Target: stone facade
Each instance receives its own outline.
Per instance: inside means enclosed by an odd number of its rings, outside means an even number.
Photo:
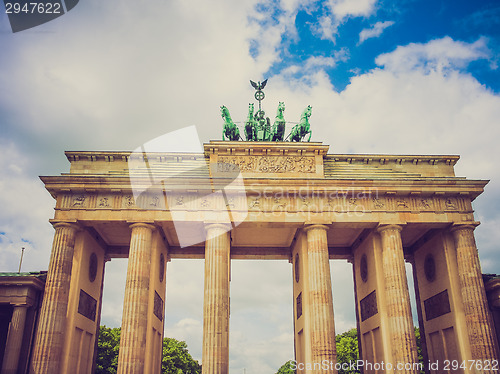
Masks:
[[[336,372],[335,333],[329,259],[345,259],[353,263],[360,346],[362,359],[372,363],[408,364],[397,372],[416,373],[416,346],[404,260],[414,265],[418,315],[427,357],[435,361],[453,357],[459,360],[498,360],[498,346],[483,284],[473,230],[476,224],[471,203],[483,190],[487,182],[456,177],[453,170],[458,156],[350,155],[328,154],[328,146],[318,143],[212,142],[204,145],[205,154],[153,153],[139,156],[126,152],[65,152],[71,164],[70,173],[41,179],[56,201],[54,224],[56,230],[44,304],[38,330],[33,366],[33,373],[58,373],[91,372],[96,333],[99,321],[104,263],[117,257],[129,257],[118,372],[123,373],[157,373],[163,335],[166,262],[178,258],[205,258],[203,358],[203,373],[227,373],[229,366],[229,296],[231,259],[284,259],[292,263],[293,285],[295,356],[301,372]],[[139,169],[137,162],[147,164],[148,170]],[[97,276],[89,277],[91,263]],[[368,367],[365,372],[382,372]],[[319,365],[329,362],[328,370]]]

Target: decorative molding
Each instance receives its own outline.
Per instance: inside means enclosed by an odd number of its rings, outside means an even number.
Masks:
[[[460,157],[456,155],[441,156],[417,155],[419,156],[405,155],[379,155],[375,154],[371,155],[361,154],[357,155],[353,154],[329,154],[327,157],[337,162],[359,163],[362,164],[378,163],[383,165],[388,164],[400,164],[411,163],[415,165],[425,164],[430,165],[447,165],[454,166],[458,161]]]
[[[291,173],[295,172],[302,173],[316,173],[316,161],[314,156],[219,156],[217,160],[217,172],[235,172],[274,173]]]
[[[395,193],[388,193],[384,195],[367,192],[351,192],[347,193],[340,191],[319,193],[315,191],[280,191],[275,193],[254,191],[250,188],[245,192],[235,192],[227,191],[224,200],[221,195],[207,194],[203,191],[191,191],[185,192],[167,191],[165,195],[160,192],[152,192],[141,195],[136,201],[132,193],[121,193],[101,192],[92,194],[76,192],[61,195],[57,209],[70,210],[131,210],[155,210],[188,211],[232,210],[282,213],[287,212],[295,213],[300,212],[335,213],[387,213],[408,212],[414,214],[428,213],[439,214],[453,214],[457,213],[468,216],[457,220],[471,220],[470,216],[473,212],[470,198],[461,196],[441,194],[426,195],[414,194],[401,196]]]

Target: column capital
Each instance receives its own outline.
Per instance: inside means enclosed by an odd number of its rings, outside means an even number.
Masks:
[[[381,233],[387,230],[394,230],[400,232],[402,231],[405,224],[386,224],[380,223],[382,224],[379,224],[377,228],[376,227],[377,232]]]
[[[306,224],[303,229],[306,233],[311,230],[315,229],[319,229],[327,231],[329,228],[329,226],[324,224]]]
[[[452,233],[460,230],[469,230],[474,231],[476,227],[480,225],[480,222],[474,221],[470,221],[472,222],[454,222],[450,228],[450,230]]]
[[[75,220],[68,221],[52,219],[48,221],[53,225],[54,228],[65,227],[71,228],[75,230],[75,231],[79,231],[82,230],[82,226]]]
[[[147,228],[151,230],[155,230],[156,228],[156,227],[153,223],[149,222],[126,222],[128,223],[130,228],[132,229],[138,227],[142,227]]]
[[[223,230],[228,231],[231,229],[231,224],[229,223],[223,223],[209,222],[205,222],[205,230],[209,231],[210,230],[215,229],[219,229]]]
[[[15,308],[25,307],[28,308],[32,306],[27,303],[22,303],[16,302],[18,303],[12,303],[11,306]]]

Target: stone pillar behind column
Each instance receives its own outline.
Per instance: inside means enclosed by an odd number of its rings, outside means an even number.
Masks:
[[[332,290],[326,230],[328,226],[320,225],[312,225],[305,228],[307,236],[307,253],[308,259],[307,276],[309,280],[310,326],[311,360],[311,364],[320,364],[326,360],[330,365],[330,369],[326,370],[314,371],[324,373],[332,373],[337,372],[334,369],[336,362],[336,349],[334,319]]]
[[[469,224],[456,224],[452,229],[456,245],[458,269],[461,292],[472,356],[476,360],[490,360],[499,358],[494,329],[491,316],[488,309],[488,304],[483,282],[479,258],[474,236],[475,225]]]
[[[398,225],[384,225],[377,228],[381,236],[382,246],[382,254],[383,272],[385,280],[385,295],[387,306],[387,315],[390,331],[390,341],[391,339],[393,365],[401,364],[417,363],[418,359],[415,334],[413,325],[409,293],[406,275],[403,249],[402,245],[401,234],[402,227]],[[397,371],[403,373],[418,373],[418,370],[412,366],[411,370]]]
[[[2,368],[2,374],[16,374],[18,371],[18,366],[25,325],[26,316],[28,305],[16,305],[15,304],[11,321],[9,328],[4,357]]]
[[[130,226],[132,230],[129,254],[126,285],[124,299],[118,367],[117,373],[122,374],[143,374],[145,361],[146,335],[148,312],[149,279],[150,275],[151,256],[152,234],[155,227],[153,225],[144,223],[135,223]]]
[[[41,310],[38,324],[37,335],[33,354],[32,365],[32,372],[39,374],[53,373],[58,374],[60,369],[62,348],[64,342],[65,326],[68,303],[75,237],[79,227],[72,223],[59,222],[54,224],[55,231],[53,244]]]
[[[203,374],[227,374],[229,363],[229,288],[230,266],[230,239],[228,229],[225,225],[219,224],[212,224],[206,227],[207,233],[205,255],[204,307],[203,328],[203,339],[202,370]]]

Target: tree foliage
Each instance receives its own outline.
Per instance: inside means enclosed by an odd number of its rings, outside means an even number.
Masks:
[[[359,359],[358,344],[358,339],[357,330],[358,329],[354,328],[350,330],[336,336],[337,362],[340,366],[345,363],[344,367],[348,367],[351,362],[355,362]],[[356,370],[345,370],[341,368],[338,372],[340,374],[349,374],[360,373]]]
[[[188,352],[187,345],[184,341],[179,341],[172,338],[163,338],[162,373],[165,374],[201,374],[201,366],[192,357]]]
[[[422,365],[422,367],[425,367],[422,349],[421,340],[420,330],[419,327],[415,327],[415,332],[417,347],[418,360]],[[426,372],[423,370],[421,370],[421,373],[423,374]]]
[[[118,355],[120,338],[121,328],[109,328],[105,326],[100,326],[99,334],[97,358],[96,361],[96,374],[117,374]]]
[[[276,374],[295,374],[297,370],[293,370],[292,367],[292,361],[290,360],[281,366]]]
[[[188,352],[187,345],[184,341],[179,341],[175,339],[167,337],[163,339],[163,347],[161,367],[162,374],[201,374],[201,365],[196,362]],[[96,374],[116,374],[117,372],[120,337],[121,328],[108,328],[105,326],[100,326],[99,334],[98,347],[96,362]]]
[[[352,329],[336,336],[337,362],[341,368],[338,372],[340,374],[356,374],[360,372],[357,370],[346,370],[342,369],[342,364],[345,363],[356,362],[359,358],[357,328]],[[418,327],[415,327],[415,333],[417,346],[418,358],[419,362],[424,363],[423,355],[422,351],[420,331]],[[282,366],[281,367],[276,374],[290,374],[295,373],[291,364],[294,361],[289,361]],[[420,374],[424,374],[423,370]],[[343,366],[348,368],[348,365]]]

